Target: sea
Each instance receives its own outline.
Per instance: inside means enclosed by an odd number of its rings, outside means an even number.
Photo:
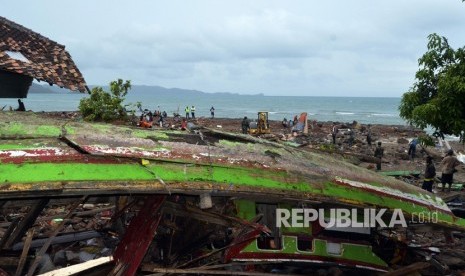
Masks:
[[[259,111],[268,111],[270,120],[278,120],[289,119],[303,112],[308,112],[308,119],[317,121],[350,122],[356,121],[365,124],[406,125],[405,121],[399,117],[398,107],[401,99],[393,97],[337,97],[315,96],[276,96],[254,95],[244,95],[224,93],[203,93],[176,95],[141,93],[130,93],[126,96],[125,105],[133,105],[141,101],[143,109],[166,111],[170,115],[177,113],[183,115],[186,105],[196,107],[196,117],[210,117],[210,107],[215,107],[215,117],[228,118],[241,118],[245,116],[254,119]],[[23,100],[27,109],[37,112],[46,111],[77,111],[80,100],[89,94],[73,93],[29,93],[28,97]],[[0,99],[0,108],[4,106],[4,110],[8,110],[10,106],[17,108],[17,99]]]

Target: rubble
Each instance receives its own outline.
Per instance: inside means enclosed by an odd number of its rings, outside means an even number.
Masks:
[[[149,182],[138,179],[104,181],[99,173],[90,175],[97,179],[79,179],[39,182],[35,181],[18,184],[8,177],[7,185],[3,184],[0,205],[0,242],[2,246],[0,268],[10,275],[49,273],[44,275],[62,275],[66,273],[81,273],[90,267],[94,275],[179,274],[274,275],[278,274],[336,275],[349,274],[376,275],[385,270],[391,275],[404,275],[411,272],[426,275],[457,273],[465,269],[465,235],[459,225],[446,224],[445,220],[430,224],[419,223],[396,229],[374,229],[366,236],[348,232],[324,241],[328,243],[341,240],[348,244],[373,251],[388,266],[376,266],[377,258],[361,271],[343,259],[320,259],[320,265],[300,264],[297,255],[292,255],[290,262],[271,256],[250,255],[243,247],[256,239],[259,253],[283,250],[283,241],[277,238],[277,231],[270,219],[275,202],[289,206],[376,206],[379,202],[359,202],[365,197],[343,201],[335,194],[324,196],[312,191],[286,189],[280,184],[293,185],[293,181],[304,179],[313,185],[328,185],[318,181],[328,175],[338,176],[330,188],[334,190],[339,185],[346,185],[343,195],[358,191],[365,183],[378,182],[384,185],[371,189],[384,196],[388,188],[398,191],[400,196],[416,193],[422,180],[421,175],[411,172],[423,171],[422,151],[416,160],[403,160],[396,154],[406,149],[404,144],[398,143],[394,136],[409,137],[410,128],[372,126],[373,136],[385,142],[387,155],[383,165],[385,177],[355,166],[367,168],[373,161],[370,147],[365,144],[363,137],[363,125],[355,124],[356,136],[353,147],[348,147],[346,134],[339,136],[337,145],[330,144],[329,123],[313,124],[308,135],[289,136],[285,129],[277,128],[273,136],[286,138],[269,140],[228,132],[234,121],[218,119],[209,123],[223,126],[222,131],[207,128],[199,119],[195,133],[153,133],[157,130],[145,130],[134,139],[116,136],[128,133],[128,129],[111,128],[114,137],[105,136],[104,142],[119,150],[111,152],[101,147],[93,147],[93,142],[98,141],[98,132],[92,129],[85,140],[77,133],[69,133],[59,141],[81,152],[60,156],[61,151],[54,151],[60,162],[84,162],[91,165],[109,161],[113,172],[105,176],[119,176],[116,165],[131,166],[151,177]],[[28,153],[27,162],[15,163],[20,157],[8,155],[6,149],[0,156],[5,163],[20,166],[50,161],[50,155]],[[306,256],[317,243],[304,239],[308,232],[286,236],[286,242],[296,240],[294,246],[300,250],[299,256]],[[453,212],[463,206],[463,190],[453,194],[439,193]],[[315,240],[328,238],[330,233],[315,229],[311,237]],[[34,138],[34,144],[49,145],[53,142],[41,139]],[[253,171],[253,179],[240,176],[247,169]],[[63,178],[69,172],[63,167],[56,174]],[[18,132],[23,144],[31,135]],[[270,192],[263,182],[280,187]],[[242,187],[242,180],[255,184],[250,188]],[[180,181],[169,177],[179,172]],[[335,246],[334,252],[343,252],[342,247]],[[3,136],[6,145],[13,138]],[[123,148],[129,142],[137,147]],[[445,208],[442,204],[428,208]],[[160,166],[166,168],[169,173],[159,170]],[[464,176],[460,170],[457,180]],[[405,198],[395,202],[402,205]],[[287,243],[285,248],[291,248],[292,243]],[[78,125],[84,129],[90,126]],[[326,159],[323,155],[334,156]]]

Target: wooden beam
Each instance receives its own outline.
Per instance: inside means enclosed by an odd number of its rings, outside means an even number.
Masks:
[[[394,271],[388,272],[382,275],[385,276],[398,276],[407,275],[409,274],[429,267],[432,264],[425,262],[417,262],[405,267],[403,267]]]
[[[34,229],[32,228],[28,230],[22,253],[17,268],[15,275],[15,276],[19,276],[22,275],[22,272],[24,268],[32,240],[34,233]]]
[[[153,272],[159,273],[172,274],[192,274],[215,275],[233,275],[256,276],[298,276],[295,274],[281,274],[271,273],[259,272],[237,271],[217,270],[199,269],[195,269],[191,268],[187,269],[165,268],[153,268]],[[156,274],[149,274],[152,275],[158,275]]]
[[[108,206],[110,207],[105,207],[91,210],[78,212],[73,212],[73,215],[76,216],[80,217],[81,216],[87,216],[96,214],[104,211],[111,210],[115,208],[114,206]],[[37,222],[49,221],[55,218],[57,218],[57,215],[53,216],[50,216],[38,218],[36,221]],[[6,227],[10,226],[11,222],[2,222],[4,223],[0,223],[0,228]]]
[[[91,230],[85,231],[68,233],[55,237],[53,237],[51,243],[52,245],[57,244],[73,242],[78,241],[86,240],[94,238],[101,237],[101,235],[98,231]],[[33,248],[42,247],[47,241],[48,243],[49,238],[42,238],[33,240],[30,246]],[[13,245],[11,249],[15,251],[20,250],[24,247],[25,243],[21,242]],[[69,219],[65,221],[70,221]]]
[[[53,239],[61,230],[64,226],[65,224],[65,220],[72,217],[74,211],[78,206],[86,201],[88,197],[84,196],[79,200],[74,203],[70,208],[67,214],[64,218],[64,219],[60,224],[56,226],[55,230],[52,232],[47,241],[42,247],[36,255],[36,257],[34,261],[30,267],[28,271],[27,276],[32,276],[37,268],[43,256],[46,252],[51,244],[51,243]]]
[[[67,275],[72,275],[83,272],[84,271],[101,265],[106,264],[112,261],[112,256],[107,256],[109,257],[102,257],[97,259],[74,265],[48,272],[43,274],[37,275],[38,276],[48,276]]]
[[[3,246],[0,249],[4,249],[9,248],[15,243],[21,240],[27,230],[34,224],[36,219],[49,202],[48,198],[45,199],[40,199],[36,201],[32,208],[29,212],[20,222],[16,227],[9,237],[8,236],[4,243],[2,239]]]
[[[0,256],[0,267],[4,267],[11,266],[16,267],[18,264],[18,258],[16,257],[8,257]]]
[[[14,230],[18,225],[21,219],[20,218],[16,218],[9,224],[8,228],[4,234],[1,240],[0,241],[0,252],[2,248],[3,249],[6,243]]]

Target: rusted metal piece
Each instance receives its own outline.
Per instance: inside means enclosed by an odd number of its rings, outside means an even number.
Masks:
[[[115,262],[115,266],[109,275],[117,276],[122,275],[128,276],[135,275],[137,270],[143,259],[154,237],[161,218],[160,208],[165,200],[166,196],[158,195],[146,197],[143,207],[140,210],[136,217],[131,220],[130,224],[127,228],[125,235],[118,245],[113,255]]]

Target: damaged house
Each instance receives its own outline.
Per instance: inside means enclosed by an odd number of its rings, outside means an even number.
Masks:
[[[65,46],[47,38],[27,28],[0,16],[0,98],[26,98],[33,79],[75,91],[83,92],[88,91],[85,81],[81,73],[74,63],[69,53],[65,50]]]

